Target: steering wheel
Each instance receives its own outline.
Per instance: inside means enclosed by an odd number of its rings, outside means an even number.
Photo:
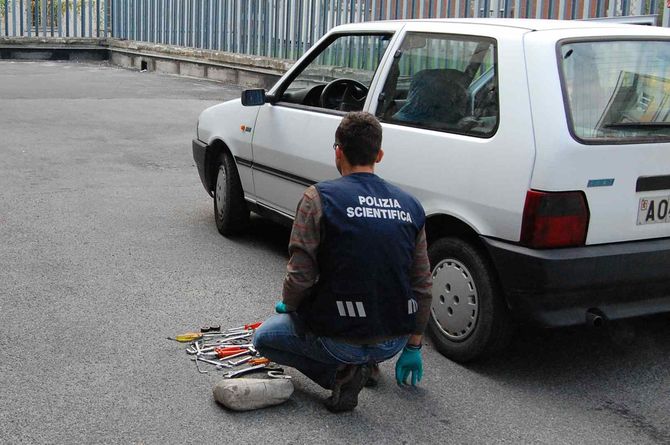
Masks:
[[[321,107],[346,111],[354,111],[362,109],[369,90],[365,85],[358,81],[346,78],[336,79],[328,83],[323,89],[319,98],[319,103]]]

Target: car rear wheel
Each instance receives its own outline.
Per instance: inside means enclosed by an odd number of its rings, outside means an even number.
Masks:
[[[249,218],[249,211],[244,196],[238,172],[235,164],[231,156],[224,154],[221,157],[214,189],[214,211],[217,228],[220,233],[225,236],[233,235],[239,232],[247,226]]]
[[[512,326],[507,307],[488,259],[475,245],[462,239],[449,237],[440,239],[431,244],[428,250],[433,280],[433,297],[429,328],[438,350],[450,359],[460,362],[466,362],[485,357],[501,350],[506,346],[511,336]]]

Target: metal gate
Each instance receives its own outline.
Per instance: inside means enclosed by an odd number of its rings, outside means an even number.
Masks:
[[[331,27],[344,23],[391,19],[459,17],[492,17],[577,19],[605,17],[656,16],[660,24],[667,26],[670,14],[665,2],[654,0],[0,0],[0,37],[108,37],[196,48],[292,59],[297,58]]]

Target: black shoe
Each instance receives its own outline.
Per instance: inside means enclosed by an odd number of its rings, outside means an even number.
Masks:
[[[354,410],[353,409],[357,406],[359,394],[370,375],[370,366],[366,364],[356,366],[348,365],[342,370],[338,372],[335,384],[332,390],[332,395],[326,401],[326,406],[329,411],[336,413]]]
[[[370,374],[364,386],[368,388],[372,388],[377,387],[381,378],[381,374],[380,372],[379,365],[375,363],[371,365],[370,370]]]

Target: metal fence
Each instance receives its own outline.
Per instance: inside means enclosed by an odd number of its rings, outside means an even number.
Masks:
[[[111,24],[109,20],[113,0],[0,0],[0,37],[106,37],[111,35]]]
[[[663,24],[667,26],[669,16],[666,2],[658,0],[0,0],[0,36],[112,37],[140,41],[290,59],[297,58],[331,27],[344,23],[390,19],[456,17],[497,17],[575,19],[655,14],[664,17]]]

